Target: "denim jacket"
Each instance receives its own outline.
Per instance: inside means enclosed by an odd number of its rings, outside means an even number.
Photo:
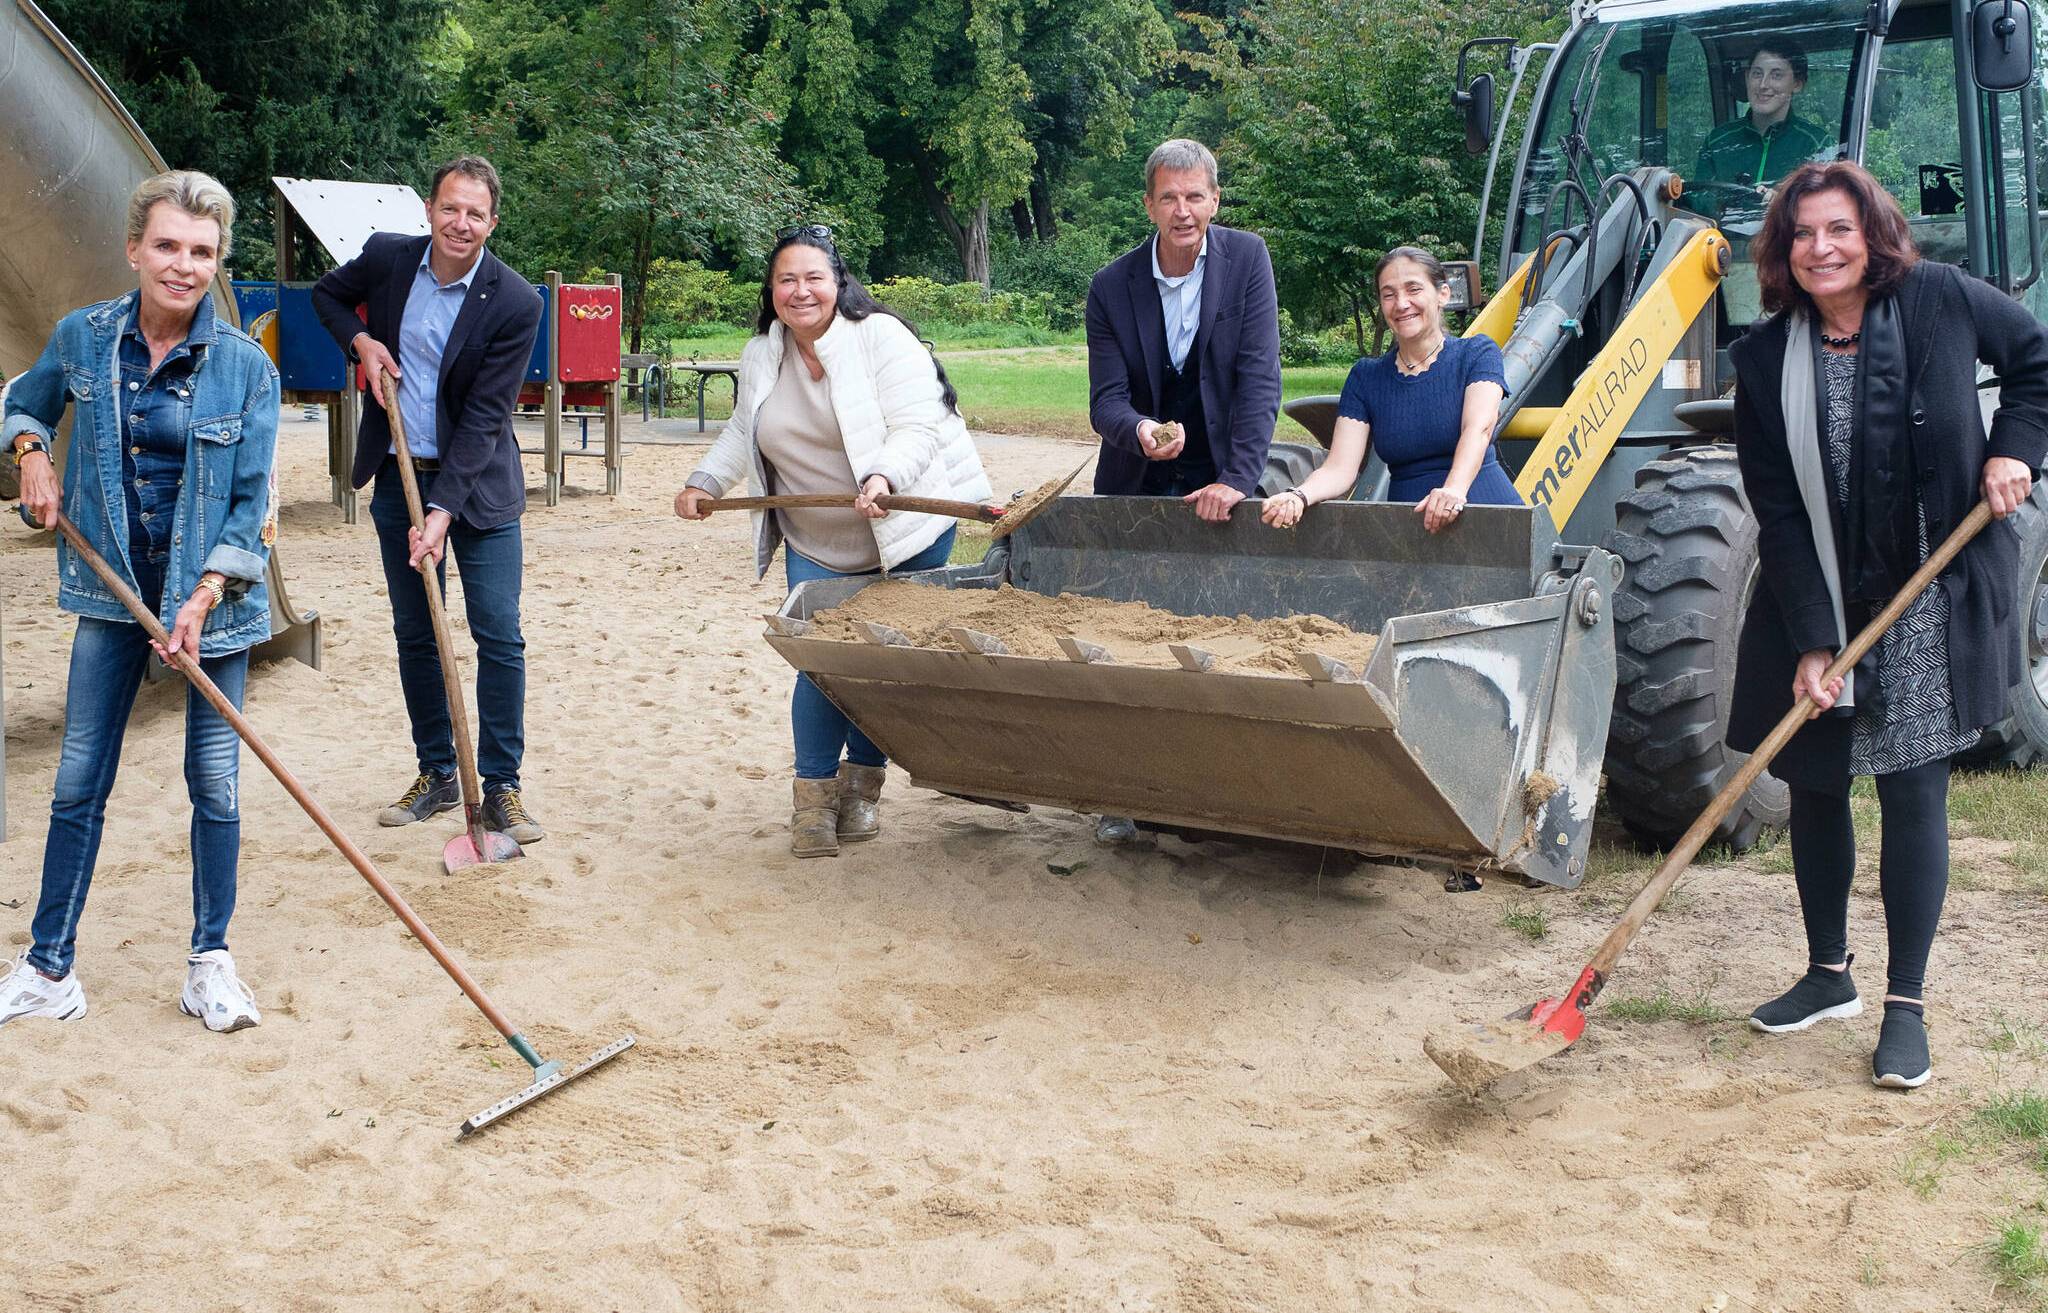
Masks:
[[[270,608],[264,576],[276,527],[275,443],[279,411],[278,374],[258,344],[239,331],[216,320],[210,294],[200,301],[189,338],[197,358],[181,406],[188,437],[159,617],[168,630],[205,570],[227,578],[226,598],[207,617],[201,636],[201,657],[215,657],[245,649],[270,637]],[[0,392],[0,442],[11,444],[24,431],[50,442],[67,404],[77,407],[62,480],[64,514],[131,589],[137,587],[130,549],[120,444],[119,336],[136,310],[138,291],[73,312],[61,320],[39,359]],[[61,607],[78,615],[132,622],[130,613],[61,537],[57,545]]]

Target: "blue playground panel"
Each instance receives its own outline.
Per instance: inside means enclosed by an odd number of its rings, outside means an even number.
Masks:
[[[339,393],[347,384],[349,371],[344,355],[320,323],[310,301],[313,284],[240,281],[232,283],[242,323],[247,330],[264,313],[277,312],[278,367],[285,390]],[[532,285],[542,304],[541,322],[525,374],[526,383],[545,384],[547,377],[547,345],[554,308],[549,303],[544,286]]]
[[[547,347],[555,308],[548,297],[546,287],[542,285],[534,285],[534,290],[541,300],[542,312],[540,323],[524,380],[532,384],[544,384],[547,380]]]

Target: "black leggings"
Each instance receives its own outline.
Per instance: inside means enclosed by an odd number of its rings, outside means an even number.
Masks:
[[[1875,777],[1881,812],[1880,884],[1889,940],[1888,993],[1913,999],[1923,999],[1925,972],[1948,884],[1947,796],[1950,772],[1948,760],[1942,759],[1906,771]],[[1811,961],[1825,966],[1844,963],[1847,951],[1847,909],[1856,856],[1849,798],[1795,787],[1791,790],[1790,839]]]

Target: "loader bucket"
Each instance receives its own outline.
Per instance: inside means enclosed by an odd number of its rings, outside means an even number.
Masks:
[[[1320,504],[1294,532],[1270,530],[1246,507],[1224,525],[1205,524],[1168,498],[1062,497],[982,563],[901,577],[939,588],[1015,588],[1145,603],[1184,614],[1267,618],[1316,612],[1380,639],[1362,672],[1307,655],[1299,676],[1118,663],[1077,643],[1066,660],[908,645],[886,628],[859,642],[823,638],[808,620],[875,582],[871,577],[804,582],[770,621],[769,643],[816,684],[919,785],[977,799],[1127,815],[1166,829],[1263,837],[1514,872],[1568,888],[1581,881],[1615,682],[1609,598],[1621,562],[1596,548],[1563,560],[1542,510],[1471,506],[1452,530],[1433,538],[1410,506],[1360,503]]]

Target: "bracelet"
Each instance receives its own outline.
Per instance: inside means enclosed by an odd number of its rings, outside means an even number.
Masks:
[[[12,452],[14,464],[18,469],[28,454],[39,452],[48,457],[50,452],[48,445],[41,438],[32,438],[26,443],[14,447]]]
[[[223,604],[225,593],[225,586],[222,580],[202,575],[199,581],[198,586],[208,592],[212,598],[210,609],[215,609]]]
[[[1312,504],[1305,493],[1299,486],[1290,486],[1282,491],[1281,495],[1292,495],[1299,499],[1304,513]]]

